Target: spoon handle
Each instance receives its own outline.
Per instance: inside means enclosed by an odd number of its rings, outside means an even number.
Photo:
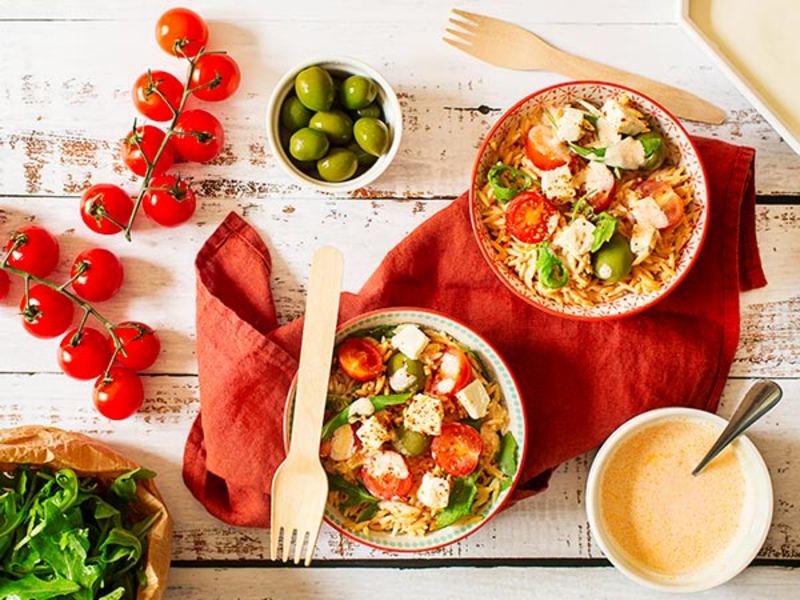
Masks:
[[[749,390],[731,418],[727,426],[706,455],[691,473],[696,476],[727,446],[739,435],[751,425],[775,406],[782,397],[782,390],[774,381],[762,379],[756,382]]]

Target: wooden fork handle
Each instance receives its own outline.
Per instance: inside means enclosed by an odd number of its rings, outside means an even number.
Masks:
[[[574,79],[588,79],[605,81],[620,84],[641,92],[661,104],[669,111],[678,117],[690,120],[715,124],[722,124],[725,120],[725,114],[722,109],[687,91],[622,70],[556,50],[549,58],[552,62],[552,70]]]
[[[315,252],[309,278],[309,288],[303,327],[296,396],[290,445],[290,452],[297,452],[316,457],[318,453],[333,351],[343,267],[343,259],[339,251],[331,247],[322,247]]]

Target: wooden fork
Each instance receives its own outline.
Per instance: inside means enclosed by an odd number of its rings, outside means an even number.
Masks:
[[[334,343],[343,268],[343,257],[334,247],[323,247],[315,252],[310,273],[308,298],[306,307],[289,449],[288,455],[273,477],[271,501],[270,546],[272,559],[287,562],[294,541],[294,564],[299,563],[303,547],[306,547],[305,566],[310,564],[321,524],[328,491],[328,480],[319,458],[319,446]]]
[[[445,42],[480,60],[499,67],[520,70],[544,70],[560,74],[573,79],[601,80],[624,85],[651,97],[677,116],[690,120],[718,124],[725,121],[725,113],[720,108],[686,91],[634,74],[564,52],[553,47],[531,32],[515,24],[458,9],[451,9],[457,18],[450,18],[449,22],[459,29],[446,28],[446,32],[458,39],[442,38]]]

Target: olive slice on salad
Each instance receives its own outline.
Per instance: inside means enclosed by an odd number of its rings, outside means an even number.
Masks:
[[[389,360],[387,366],[388,381],[391,389],[396,392],[417,392],[423,388],[426,380],[423,363],[418,360],[412,359],[400,352],[396,352]]]

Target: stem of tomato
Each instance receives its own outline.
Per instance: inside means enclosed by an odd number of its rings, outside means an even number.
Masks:
[[[82,338],[85,325],[91,313],[84,309],[84,313],[80,323],[75,333],[70,340],[69,344],[74,347],[80,343],[80,339]]]
[[[66,281],[59,287],[59,291],[63,290],[77,279],[90,268],[89,264],[85,261],[80,261],[76,267],[76,274]]]

